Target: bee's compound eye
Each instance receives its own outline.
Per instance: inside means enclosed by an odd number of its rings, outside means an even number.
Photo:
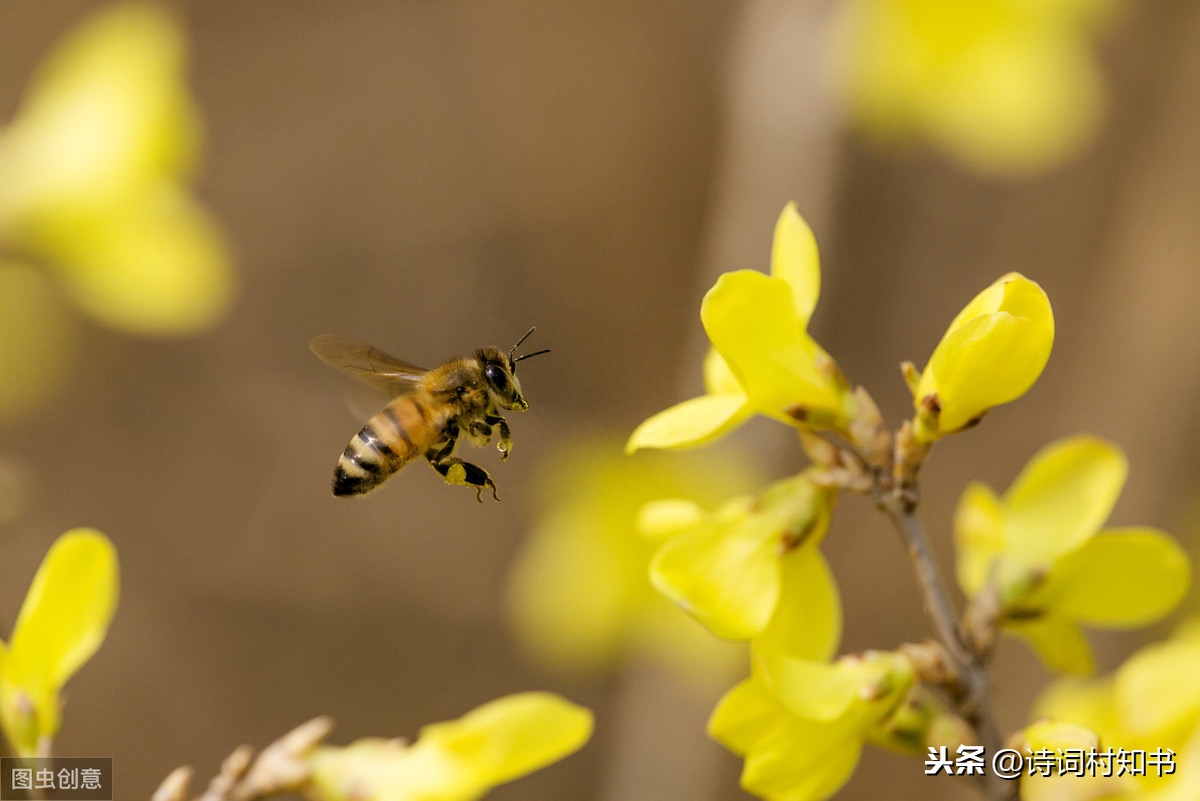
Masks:
[[[502,389],[507,383],[504,373],[497,365],[489,365],[485,367],[484,373],[485,377],[489,384],[498,389]]]

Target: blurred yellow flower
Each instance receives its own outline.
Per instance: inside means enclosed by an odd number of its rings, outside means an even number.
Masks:
[[[599,439],[575,442],[547,462],[544,499],[538,523],[518,557],[509,582],[508,614],[521,640],[539,660],[556,669],[569,672],[588,672],[610,668],[633,653],[646,655],[663,664],[699,691],[714,691],[726,685],[744,664],[743,650],[718,641],[652,589],[646,571],[659,542],[639,534],[639,512],[648,501],[667,496],[688,510],[688,499],[705,500],[745,491],[757,478],[733,458],[703,459],[682,455],[646,453],[629,459],[621,454],[619,441]]]
[[[1039,285],[1014,272],[1003,276],[973,299],[954,319],[913,387],[915,411],[914,432],[919,442],[929,442],[972,424],[991,408],[1017,399],[1027,391],[1040,375],[1048,360],[1054,340],[1054,320],[1048,299]]]
[[[631,453],[641,448],[683,448],[704,444],[727,434],[757,412],[790,425],[806,423],[815,427],[845,428],[855,409],[852,391],[835,362],[807,333],[807,326],[819,295],[820,277],[816,239],[792,203],[786,205],[775,228],[770,276],[748,269],[723,274],[702,301],[701,320],[713,346],[704,364],[706,394],[673,406],[643,422],[631,436],[625,450]]]
[[[94,654],[103,641],[116,606],[119,588],[117,558],[113,545],[103,534],[90,529],[74,529],[63,534],[52,546],[38,570],[19,613],[9,644],[0,643],[0,722],[17,755],[30,756],[47,752],[51,741],[61,725],[60,691],[72,675]]]
[[[1200,621],[1193,620],[1180,627],[1170,640],[1148,646],[1135,653],[1112,675],[1094,680],[1066,679],[1046,690],[1033,709],[1035,717],[1078,724],[1097,732],[1102,748],[1141,750],[1147,754],[1147,775],[1114,777],[1082,783],[1075,777],[1070,785],[1062,781],[1059,793],[1051,797],[1065,801],[1083,801],[1102,797],[1112,801],[1189,801],[1200,796]],[[1044,796],[1024,793],[1022,797],[1041,801]],[[1162,764],[1162,775],[1150,761]]]
[[[212,323],[229,303],[233,280],[224,242],[214,223],[184,186],[196,160],[201,124],[184,82],[185,41],[177,23],[165,12],[152,5],[125,2],[104,9],[78,27],[50,55],[31,84],[15,119],[0,132],[0,244],[7,255],[50,266],[80,309],[108,326],[138,334],[170,335],[194,332]],[[0,340],[9,336],[15,325],[1,321]],[[5,373],[22,368],[0,363]]]
[[[342,748],[324,746],[315,749],[307,759],[312,773],[308,792],[318,801],[474,801],[492,789],[566,757],[583,746],[592,735],[592,713],[553,694],[532,692],[506,696],[477,708],[461,718],[423,727],[416,742],[410,745],[400,740],[365,739]]]
[[[1032,459],[1001,500],[985,484],[972,484],[962,493],[955,519],[958,580],[967,596],[973,598],[990,589],[996,591],[1002,628],[1027,640],[1050,668],[1084,673],[1092,669],[1091,650],[1078,625],[1118,628],[1144,625],[1162,617],[1181,601],[1190,580],[1190,566],[1182,549],[1164,532],[1144,527],[1100,530],[1114,505],[1126,478],[1126,458],[1116,446],[1095,437],[1077,436],[1050,444]]]
[[[887,142],[922,136],[941,147],[966,167],[985,174],[1019,177],[1052,167],[1082,150],[1095,135],[1104,112],[1105,90],[1093,42],[1116,3],[1110,0],[846,0],[842,10],[840,77],[855,120],[873,137]]]

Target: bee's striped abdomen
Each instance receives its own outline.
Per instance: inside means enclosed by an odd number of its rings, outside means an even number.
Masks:
[[[338,461],[333,482],[333,494],[340,496],[369,492],[415,457],[422,454],[439,433],[440,425],[435,425],[428,410],[418,397],[407,395],[393,400],[385,409],[370,420],[350,442]]]

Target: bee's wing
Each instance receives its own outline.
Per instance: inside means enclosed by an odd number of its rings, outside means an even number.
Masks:
[[[396,358],[370,345],[348,338],[326,334],[314,338],[310,343],[310,348],[317,357],[330,366],[373,388],[380,390],[393,397],[409,392],[414,388],[426,370]]]

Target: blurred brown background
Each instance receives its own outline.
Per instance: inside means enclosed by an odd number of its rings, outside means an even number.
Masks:
[[[1038,446],[1082,429],[1116,440],[1130,456],[1131,477],[1112,520],[1188,532],[1200,473],[1193,413],[1200,387],[1200,5],[1184,0],[1132,4],[1102,47],[1112,105],[1097,143],[1057,172],[1013,185],[968,176],[935,152],[874,153],[838,124],[812,67],[830,3],[615,2],[178,2],[192,45],[192,85],[207,122],[201,196],[224,225],[238,258],[239,297],[225,320],[204,336],[178,341],[141,340],[89,326],[70,385],[42,410],[0,429],[0,453],[33,481],[21,513],[0,525],[0,620],[12,621],[32,573],[53,538],[71,526],[94,525],[116,541],[122,564],[122,602],[106,645],[70,684],[60,753],[114,757],[120,796],[144,799],[172,767],[188,762],[206,780],[237,743],[264,744],[318,712],[333,715],[339,744],[366,735],[403,736],[510,691],[552,688],[597,711],[597,736],[578,756],[493,793],[493,799],[735,799],[739,761],[702,736],[708,705],[673,693],[651,665],[592,682],[540,673],[508,635],[500,601],[509,564],[534,516],[538,464],[556,441],[588,430],[625,430],[699,388],[699,300],[719,270],[766,266],[775,215],[793,197],[818,234],[825,282],[813,333],[853,379],[868,386],[893,421],[908,408],[896,363],[924,360],[959,307],[1005,271],[1018,270],[1043,284],[1054,305],[1059,335],[1048,370],[1026,399],[993,413],[978,430],[940,445],[926,472],[924,517],[949,568],[949,514],[968,475],[1003,489]],[[531,412],[511,418],[517,448],[507,464],[480,450],[505,502],[481,504],[419,465],[363,501],[333,499],[328,486],[336,457],[361,422],[343,408],[344,382],[309,354],[307,340],[325,331],[357,337],[426,365],[485,343],[507,346],[532,323],[553,355],[521,366]],[[846,498],[827,543],[847,603],[844,650],[893,646],[928,634],[901,546],[864,501]],[[39,58],[96,3],[20,0],[0,5],[0,118],[9,118]],[[969,798],[971,787],[922,776],[918,762],[871,752],[840,798]],[[998,690],[1005,725],[1016,727],[1045,675],[1029,652],[1010,642],[1000,651]],[[764,423],[748,433],[781,473],[800,465],[787,430]],[[1140,639],[1138,634],[1095,638],[1102,666],[1110,667]]]

